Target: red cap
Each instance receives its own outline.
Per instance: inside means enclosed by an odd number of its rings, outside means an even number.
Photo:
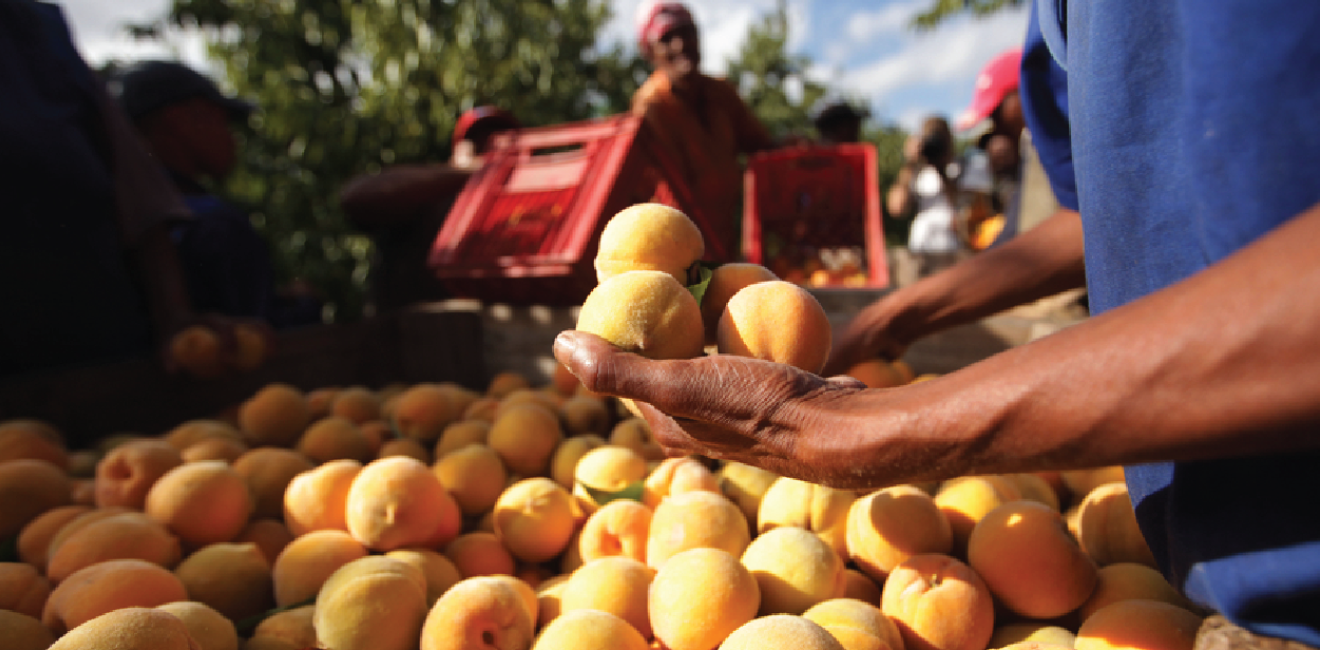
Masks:
[[[676,27],[695,24],[692,15],[685,5],[679,2],[653,2],[643,2],[638,9],[637,19],[638,41],[639,51],[645,56],[649,57],[650,43],[664,36],[666,32]]]
[[[1019,82],[1019,73],[1022,56],[1021,48],[1013,48],[999,55],[989,62],[977,77],[972,104],[958,117],[956,126],[958,130],[970,129],[991,115],[1008,93],[1017,89]]]
[[[465,139],[470,130],[479,123],[493,122],[492,126],[499,124],[509,129],[518,128],[522,126],[515,117],[506,110],[493,106],[480,106],[467,111],[460,116],[455,125],[452,140],[454,145]]]

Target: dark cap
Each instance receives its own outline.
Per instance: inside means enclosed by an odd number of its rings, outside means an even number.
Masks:
[[[830,99],[818,103],[810,116],[814,125],[818,128],[827,127],[832,124],[855,121],[859,122],[870,117],[870,111],[864,107],[860,108],[845,100]]]
[[[224,95],[213,81],[181,63],[169,61],[144,61],[129,66],[118,77],[118,101],[131,119],[138,120],[154,110],[195,97],[204,97],[223,107],[233,120],[244,120],[256,107],[248,101]]]

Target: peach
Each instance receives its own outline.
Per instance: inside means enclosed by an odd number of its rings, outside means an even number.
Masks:
[[[1002,504],[1020,499],[1021,493],[1013,482],[1000,475],[982,475],[955,478],[942,483],[934,496],[935,503],[945,515],[953,532],[954,556],[966,558],[968,539],[976,523],[990,511]]]
[[[93,508],[83,505],[67,505],[51,509],[40,515],[23,527],[17,539],[17,550],[19,558],[44,573],[46,566],[51,542],[61,529],[71,522],[91,512]]]
[[[368,555],[368,549],[347,533],[339,530],[327,529],[310,532],[290,542],[275,560],[271,572],[276,606],[285,607],[313,598],[328,577],[345,564]]]
[[[760,604],[760,593],[758,583],[749,570],[732,554],[719,548],[693,548],[675,554],[658,569],[649,592],[648,607],[650,621],[656,638],[667,650],[709,650],[716,647],[737,629],[755,618]]]
[[[461,420],[477,420],[489,423],[493,422],[501,400],[497,398],[484,396],[476,399],[462,412]]]
[[[841,596],[845,587],[844,563],[832,547],[814,533],[803,528],[788,526],[782,526],[770,530],[753,539],[740,559],[756,579],[761,593],[760,615],[781,614],[801,614],[817,603]]]
[[[145,507],[146,514],[163,524],[186,544],[198,547],[213,543],[230,541],[240,533],[247,524],[253,505],[247,485],[242,476],[222,461],[202,461],[184,464],[174,468],[158,479],[148,492]]]
[[[175,568],[175,573],[186,588],[190,599],[207,604],[235,622],[264,612],[275,605],[271,565],[254,543],[212,543],[187,557]]]
[[[352,386],[337,392],[331,402],[329,410],[330,415],[344,418],[356,424],[360,425],[368,421],[377,420],[381,417],[382,406],[381,401],[377,394],[366,387],[358,386]]]
[[[435,551],[428,549],[399,549],[385,553],[386,557],[402,561],[419,569],[425,579],[428,608],[434,604],[444,592],[462,579],[457,567],[450,559]]]
[[[71,575],[52,591],[43,610],[42,622],[58,636],[110,611],[132,607],[153,607],[170,602],[189,599],[184,585],[176,575],[159,566],[142,560],[123,559],[106,561],[89,566]]]
[[[844,374],[857,379],[871,389],[890,388],[904,385],[910,381],[905,378],[904,373],[890,362],[879,358],[874,358],[859,362],[850,367]]]
[[[644,480],[642,502],[654,509],[667,497],[693,491],[701,491],[720,493],[719,483],[713,472],[695,457],[678,457],[662,460]]]
[[[14,611],[0,609],[0,638],[6,639],[6,647],[10,650],[47,650],[55,641],[54,635],[35,617]]]
[[[29,523],[47,511],[71,503],[71,480],[65,470],[45,460],[23,458],[0,462],[0,503],[6,504],[0,512],[0,540],[14,537]]]
[[[493,510],[496,535],[515,558],[529,562],[544,562],[562,553],[567,547],[576,527],[575,502],[569,492],[549,478],[537,477],[522,480],[512,485],[501,494]]]
[[[550,411],[559,417],[560,413],[560,408],[564,399],[552,391],[530,388],[518,388],[511,391],[501,399],[495,409],[494,415],[496,420],[509,408],[513,406],[528,404],[534,404],[542,407]]]
[[[427,465],[433,461],[431,453],[420,441],[410,438],[396,438],[384,441],[377,453],[377,459],[400,456],[412,458]]]
[[[481,444],[471,444],[440,457],[432,469],[444,488],[453,498],[464,515],[480,515],[493,507],[504,489],[508,478],[504,465],[499,456],[493,449]]]
[[[537,614],[534,607],[529,607],[525,594],[518,588],[516,579],[485,576],[464,579],[445,592],[430,610],[425,619],[421,634],[421,650],[467,650],[473,648],[495,648],[506,650],[530,648],[533,642]]]
[[[274,519],[256,519],[250,521],[240,534],[231,541],[235,543],[254,543],[268,562],[272,564],[287,545],[296,537],[282,521]]]
[[[238,416],[239,427],[255,445],[270,445],[280,447],[291,447],[298,439],[312,418],[305,395],[299,388],[279,382],[266,385],[240,405]]]
[[[596,559],[586,563],[572,574],[560,597],[560,608],[563,613],[583,609],[590,609],[608,612],[622,618],[644,637],[649,640],[653,635],[648,609],[648,591],[656,573],[654,569],[635,559],[619,556]]]
[[[299,438],[296,449],[316,464],[342,459],[348,459],[366,462],[372,459],[373,453],[371,443],[355,422],[347,418],[333,415],[312,423]]]
[[[803,650],[844,650],[839,642],[828,630],[816,623],[801,616],[786,614],[776,614],[759,618],[743,625],[728,636],[719,646],[719,650],[762,650],[766,648],[791,648]]]
[[[883,645],[879,646],[891,650],[903,650],[903,644],[901,635],[896,624],[885,615],[875,603],[844,597],[821,601],[804,612],[801,616],[824,627],[837,637],[836,628],[842,627],[855,629],[873,637]],[[851,647],[849,643],[844,643],[845,647]]]
[[[52,590],[51,583],[37,571],[35,567],[23,563],[9,562],[0,562],[0,611],[9,610],[37,618],[41,617],[46,602]]]
[[[994,624],[994,606],[991,594],[983,581],[972,568],[951,556],[936,554],[921,554],[910,557],[892,570],[883,587],[881,603],[881,611],[898,625],[906,650],[983,650],[992,635]]]
[[[663,448],[655,441],[648,423],[642,418],[630,416],[617,423],[611,430],[607,440],[609,444],[627,447],[634,450],[649,461],[660,461],[666,458]]]
[[[1013,612],[1030,618],[1045,619],[1061,616],[1077,608],[1089,597],[1096,584],[1097,566],[1081,548],[1068,530],[1061,514],[1045,505],[1034,501],[1021,500],[1004,504],[987,513],[975,527],[969,540],[968,562],[996,597]]]
[[[462,405],[456,398],[454,388],[434,383],[420,383],[409,388],[398,396],[391,409],[391,421],[400,436],[413,439],[429,447],[433,446],[448,425],[459,418],[462,413]]]
[[[683,284],[666,272],[654,270],[634,270],[610,277],[599,284],[586,298],[579,313],[576,329],[599,335],[619,347],[652,359],[685,359],[702,355],[704,348],[704,332],[699,305]]]
[[[179,453],[183,462],[195,462],[203,460],[221,460],[231,464],[250,449],[241,439],[234,439],[222,437],[211,437],[199,441],[191,445]]]
[[[705,326],[705,344],[714,346],[717,342],[718,323],[729,301],[738,291],[752,284],[780,279],[767,268],[758,264],[736,262],[723,264],[714,269],[701,302],[702,319]]]
[[[562,364],[556,363],[552,372],[551,379],[551,385],[556,392],[565,397],[570,397],[576,395],[581,385],[578,379]]]
[[[677,553],[694,548],[705,547],[721,549],[740,558],[751,541],[750,531],[741,510],[724,496],[716,492],[693,491],[672,496],[661,502],[654,510],[647,539],[646,562],[653,567],[660,568]]]
[[[947,519],[930,495],[913,485],[900,485],[876,491],[856,500],[851,507],[847,517],[846,544],[849,557],[862,571],[881,583],[893,568],[907,558],[922,553],[950,554],[953,544],[952,530]]]
[[[544,476],[548,471],[552,455],[563,438],[559,421],[553,410],[534,403],[515,404],[501,412],[491,426],[488,434],[487,443],[501,458],[510,473],[523,477]]]
[[[869,603],[880,603],[881,589],[877,582],[861,571],[849,567],[845,572],[845,589],[843,597],[860,600]]]
[[[598,282],[603,283],[620,274],[640,269],[668,274],[680,286],[688,285],[688,269],[704,255],[704,241],[700,231],[692,220],[680,210],[658,203],[640,203],[628,207],[615,214],[606,224],[601,233],[597,253],[593,262]]]
[[[493,532],[475,531],[460,535],[445,546],[444,553],[454,564],[463,578],[490,575],[511,575],[515,569],[515,560],[506,547]]]
[[[405,457],[389,457],[371,462],[360,471],[350,487],[346,502],[346,519],[349,531],[357,540],[373,550],[386,551],[413,546],[436,547],[453,539],[459,532],[461,521],[458,506],[429,467],[417,460]]]
[[[646,558],[646,549],[653,512],[643,504],[629,499],[619,499],[608,503],[590,515],[581,529],[578,547],[581,559],[586,562],[605,557],[622,556],[645,562]]]
[[[472,444],[486,445],[490,429],[491,422],[486,420],[472,419],[464,419],[448,424],[442,432],[434,449],[434,458],[439,459],[451,452]]]
[[[1005,625],[997,627],[989,643],[989,648],[993,649],[1010,647],[1025,643],[1039,643],[1066,648],[1072,648],[1075,641],[1075,634],[1066,628],[1044,622],[1025,622]]]
[[[129,508],[117,506],[99,509],[94,509],[72,519],[66,524],[59,528],[50,538],[45,552],[46,562],[41,568],[44,572],[51,556],[56,552],[66,539],[75,534],[83,528],[104,519],[127,513],[138,512]]]
[[[427,595],[425,581],[421,571],[409,564],[392,558],[377,556],[355,560],[338,569],[322,586],[317,595],[313,621],[319,643],[334,650],[408,650],[417,647],[423,623],[427,615]]]
[[[1118,562],[1101,567],[1098,572],[1096,586],[1089,598],[1081,605],[1078,611],[1081,620],[1085,620],[1098,610],[1110,604],[1121,600],[1138,599],[1161,601],[1181,607],[1195,613],[1197,610],[1196,606],[1174,588],[1160,572],[1144,564],[1127,562]]]
[[[49,650],[204,650],[191,636],[186,624],[173,614],[148,607],[129,606],[101,614],[87,620],[60,638],[51,646]]]
[[[774,481],[763,496],[758,511],[758,531],[762,533],[780,526],[794,526],[806,529],[818,535],[825,541],[842,557],[849,557],[847,540],[849,512],[856,499],[855,493],[782,476]]]
[[[616,494],[628,489],[639,489],[648,475],[647,461],[634,450],[624,447],[612,445],[605,445],[588,450],[575,465],[573,489],[575,495],[594,506],[601,505],[594,495],[605,494]]]
[[[1192,650],[1203,618],[1180,607],[1160,601],[1134,599],[1117,601],[1096,611],[1080,625],[1074,645],[1075,650]]]
[[[94,449],[79,449],[70,451],[67,455],[68,472],[71,477],[80,478],[94,478],[97,465],[104,454]],[[58,460],[52,463],[58,465]]]
[[[561,614],[562,608],[562,594],[572,574],[559,574],[544,581],[537,587],[536,592],[538,600],[538,619],[536,623],[536,629],[542,629]]]
[[[235,350],[226,360],[227,364],[234,369],[244,372],[255,370],[264,363],[274,345],[274,334],[265,323],[239,322],[234,325],[233,332],[235,344]]]
[[[181,560],[180,541],[162,525],[143,513],[129,512],[102,519],[80,529],[65,539],[50,557],[46,575],[53,583],[58,583],[80,569],[109,559],[141,559],[170,569]]]
[[[526,376],[518,372],[505,370],[496,373],[488,380],[485,396],[501,399],[515,391],[531,388],[531,383]]]
[[[770,487],[779,476],[771,471],[735,461],[726,462],[718,471],[717,476],[721,492],[731,499],[744,513],[753,529],[757,529],[758,525],[757,516],[761,501]]]
[[[1004,475],[1004,477],[1013,482],[1018,489],[1022,499],[1032,500],[1048,506],[1055,511],[1061,511],[1061,504],[1058,493],[1044,477],[1035,473],[1017,473]]]
[[[173,364],[191,376],[200,379],[212,379],[222,376],[228,369],[224,347],[220,335],[209,327],[200,324],[190,326],[176,332],[169,341],[169,358]]]
[[[1065,471],[1061,472],[1060,478],[1070,493],[1073,503],[1079,503],[1094,489],[1110,483],[1125,483],[1125,474],[1122,466],[1109,466],[1097,468]]]
[[[204,603],[193,601],[178,601],[157,606],[155,609],[169,613],[179,618],[187,628],[189,634],[202,650],[239,650],[239,639],[235,625],[232,621]]]
[[[602,438],[593,434],[566,438],[557,446],[551,458],[549,476],[566,489],[575,491],[575,474],[578,463],[585,454],[594,449],[606,444]]]
[[[1092,489],[1081,502],[1078,513],[1078,538],[1083,548],[1101,566],[1119,562],[1136,562],[1153,568],[1157,566],[1154,556],[1140,530],[1125,483],[1111,482]]]
[[[262,620],[253,630],[251,639],[265,638],[283,641],[296,650],[318,647],[314,624],[314,605],[307,605],[281,611]]]
[[[792,283],[779,280],[772,280],[752,284],[740,290],[730,298],[717,326],[717,348],[720,353],[754,358],[791,365],[811,373],[819,373],[824,366],[831,348],[832,328],[824,309],[811,293]]]
[[[242,436],[241,432],[233,426],[221,420],[209,419],[194,419],[180,424],[164,434],[164,440],[180,452],[203,440],[214,438],[241,440]]]
[[[332,461],[295,475],[288,484],[283,497],[283,509],[284,519],[291,533],[296,536],[317,530],[336,530],[347,531],[346,508],[349,489],[364,466],[356,460],[345,459]]]
[[[309,416],[309,422],[316,421],[330,415],[330,409],[341,388],[337,386],[330,386],[313,389],[307,392],[305,397]]]
[[[604,435],[608,433],[611,425],[611,416],[603,398],[587,395],[577,395],[566,398],[559,408],[560,415],[564,425],[565,433],[570,436],[587,435],[587,434]]]
[[[42,420],[30,419],[0,420],[0,464],[9,460],[26,459],[44,460],[61,469],[70,470],[70,455],[64,444],[62,436],[54,426]]]
[[[609,648],[619,650],[648,650],[650,646],[640,633],[624,619],[610,612],[591,609],[580,609],[565,612],[551,621],[536,639],[532,650],[570,650],[578,648]]]
[[[295,450],[272,447],[257,447],[243,454],[231,466],[244,479],[253,497],[253,517],[279,517],[283,515],[285,493],[289,485],[298,474],[314,469],[317,465],[305,455]]]

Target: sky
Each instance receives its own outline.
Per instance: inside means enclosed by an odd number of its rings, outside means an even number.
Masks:
[[[954,121],[970,102],[978,72],[995,55],[1022,42],[1027,16],[1025,5],[981,19],[958,17],[932,31],[917,33],[908,27],[913,17],[933,0],[789,0],[789,53],[808,56],[815,65],[807,74],[844,96],[868,101],[874,119],[913,130],[927,115],[940,114]],[[203,69],[209,69],[199,35],[170,31],[163,42],[134,42],[121,26],[133,22],[149,22],[163,14],[170,0],[53,0],[64,8],[83,56],[95,66],[109,59],[177,58]],[[736,55],[750,27],[775,8],[776,0],[688,0],[688,4],[702,33],[703,71],[717,75],[723,72],[727,59]],[[631,49],[635,41],[635,11],[641,0],[610,0],[615,16],[602,32],[602,43],[621,42]]]

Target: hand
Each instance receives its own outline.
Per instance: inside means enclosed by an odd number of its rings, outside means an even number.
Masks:
[[[783,475],[825,484],[840,482],[837,477],[851,470],[826,459],[834,428],[819,426],[829,410],[866,389],[862,383],[850,377],[823,378],[786,365],[730,355],[718,355],[687,360],[654,361],[622,350],[593,334],[570,330],[560,333],[554,344],[555,357],[591,391],[635,400],[657,440],[670,455],[694,454],[755,465]]]
[[[911,342],[898,334],[894,326],[899,310],[894,299],[885,297],[866,307],[851,320],[841,334],[834,339],[831,354],[822,374],[829,376],[845,373],[856,364],[866,360],[878,357],[891,361],[899,359]]]

